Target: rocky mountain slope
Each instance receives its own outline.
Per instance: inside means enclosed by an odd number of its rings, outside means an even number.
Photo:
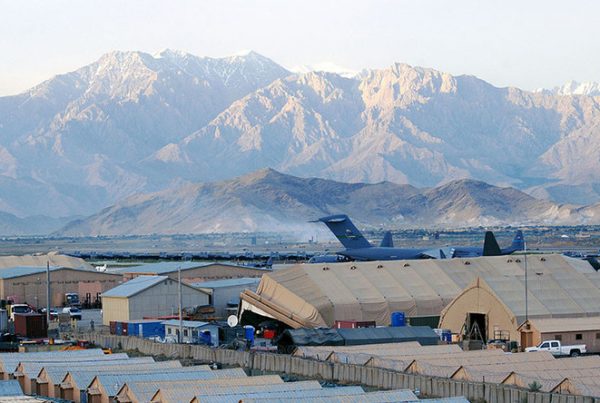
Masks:
[[[599,208],[567,206],[536,199],[516,189],[496,187],[477,181],[467,179],[453,181],[439,187],[420,189],[412,186],[383,182],[375,184],[357,183],[345,183],[315,178],[301,178],[280,173],[269,168],[234,179],[215,183],[187,184],[172,190],[131,197],[88,218],[72,222],[60,231],[60,235],[118,235],[125,234],[239,232],[244,231],[299,231],[310,230],[308,221],[326,215],[343,212],[348,214],[362,226],[397,228],[402,227],[458,227],[507,224],[513,225],[530,224],[600,223]]]
[[[513,88],[497,88],[473,76],[455,76],[431,69],[395,64],[386,69],[366,70],[353,78],[325,72],[291,73],[268,58],[255,53],[220,59],[207,58],[174,51],[166,51],[154,56],[140,52],[114,52],[81,69],[55,77],[19,95],[0,98],[0,210],[21,217],[41,214],[50,216],[89,215],[132,195],[161,191],[181,191],[182,185],[229,179],[268,167],[301,177],[317,177],[347,182],[390,182],[431,188],[462,179],[472,179],[520,189],[536,197],[562,203],[590,204],[600,200],[600,101],[592,85],[567,87],[559,91],[528,92]]]
[[[170,142],[177,141],[206,124],[231,103],[249,93],[290,73],[270,60],[255,53],[221,59],[204,58],[168,50],[154,56],[140,52],[115,52],[104,55],[96,62],[73,72],[57,76],[20,95],[0,98],[0,178],[13,179],[20,183],[29,182],[31,186],[56,196],[41,209],[34,202],[10,203],[1,196],[5,211],[21,215],[43,213],[51,215],[91,213],[124,197],[140,191],[163,188],[169,182],[177,180],[177,176],[141,171],[140,162]],[[163,158],[170,158],[163,152]]]

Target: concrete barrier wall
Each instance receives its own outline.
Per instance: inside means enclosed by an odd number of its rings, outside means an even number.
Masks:
[[[172,358],[191,358],[206,362],[214,362],[226,365],[235,365],[252,370],[281,373],[351,385],[361,385],[385,389],[404,389],[419,390],[424,397],[441,397],[464,396],[471,401],[484,401],[488,403],[600,403],[600,399],[590,397],[542,392],[531,392],[514,386],[457,380],[416,374],[410,374],[382,368],[321,361],[299,357],[263,352],[251,352],[217,349],[196,345],[161,344],[140,338],[91,333],[82,335],[99,346],[114,348],[120,347],[127,350],[137,350],[144,354],[163,355]]]

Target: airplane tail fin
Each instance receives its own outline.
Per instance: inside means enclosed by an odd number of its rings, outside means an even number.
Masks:
[[[392,233],[389,231],[387,231],[384,235],[384,236],[381,242],[380,247],[393,247],[393,242]]]
[[[525,242],[522,230],[518,230],[512,242],[510,249],[514,251],[523,251],[525,248]]]
[[[373,246],[368,241],[353,224],[347,215],[333,215],[331,216],[323,217],[317,220],[324,223],[342,244],[347,249],[369,248]]]
[[[483,251],[483,256],[499,256],[502,252],[492,231],[486,231],[485,236]]]

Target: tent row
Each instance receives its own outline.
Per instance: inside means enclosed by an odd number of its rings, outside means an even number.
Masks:
[[[600,355],[558,359],[548,352],[506,354],[500,349],[464,351],[456,345],[422,346],[413,344],[407,349],[400,344],[393,343],[389,345],[357,346],[326,346],[298,347],[292,355],[324,361],[382,368],[407,373],[440,377],[459,380],[514,385],[529,389],[534,382],[540,385],[540,391],[591,396],[600,396]]]
[[[182,366],[178,360],[155,362],[152,357],[131,357],[123,353],[105,355],[98,349],[72,351],[57,351],[38,353],[0,353],[0,367],[5,377],[16,379],[0,381],[0,402],[3,396],[10,396],[14,401],[34,395],[77,402],[130,402],[192,402],[205,401],[232,402],[264,400],[274,401],[283,400],[335,402],[339,401],[358,402],[381,401],[415,402],[420,399],[410,390],[396,390],[381,392],[366,392],[358,386],[326,388],[316,381],[285,382],[279,375],[248,376],[242,368],[221,369],[213,370],[208,365]],[[454,398],[446,401],[453,403],[467,403],[465,398]]]

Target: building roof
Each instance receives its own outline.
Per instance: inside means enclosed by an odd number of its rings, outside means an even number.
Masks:
[[[170,372],[185,373],[195,373],[199,371],[211,371],[210,367],[206,365],[199,365],[182,367],[179,361],[173,360],[161,362],[144,364],[136,364],[135,366],[125,365],[114,368],[103,367],[96,370],[85,368],[81,370],[73,370],[64,374],[63,380],[70,376],[78,389],[85,389],[92,381],[98,375],[120,376],[125,377],[132,375],[157,374],[156,378],[160,378],[162,373]]]
[[[130,358],[130,360],[123,362],[119,361],[113,362],[104,362],[96,366],[77,366],[77,375],[88,375],[87,384],[89,384],[95,375],[102,372],[119,373],[123,372],[128,373],[136,370],[139,372],[152,372],[158,369],[173,368],[181,368],[180,362],[176,360],[155,362],[147,359],[141,360],[139,356],[138,358]],[[71,364],[71,367],[44,367],[43,370],[48,378],[54,383],[60,383],[69,372],[75,373]],[[86,381],[79,381],[78,384],[82,384]],[[39,371],[41,375],[42,370]]]
[[[95,357],[86,357],[81,360],[74,361],[48,362],[39,362],[35,361],[31,362],[22,362],[18,365],[23,369],[20,371],[30,377],[36,377],[42,368],[73,367],[73,362],[76,362],[77,367],[98,366],[106,365],[106,363],[126,363],[129,359],[126,353],[116,353]]]
[[[239,286],[250,285],[254,285],[260,283],[260,278],[239,278],[235,279],[227,279],[211,281],[192,283],[193,287],[204,288],[223,288]]]
[[[196,321],[190,321],[182,320],[181,322],[183,327],[192,328],[197,328],[205,326],[210,324],[208,322]],[[180,322],[180,321],[176,319],[172,319],[172,320],[163,321],[162,323],[163,325],[172,326],[179,326]]]
[[[0,383],[0,396],[19,396],[24,395],[22,389],[18,380],[2,380]]]
[[[102,292],[102,297],[123,297],[125,298],[133,296],[143,291],[152,287],[165,280],[170,278],[167,276],[139,276],[131,280],[125,282],[103,293]]]
[[[262,401],[268,401],[273,398],[284,398],[294,402],[297,399],[325,397],[338,396],[345,396],[362,395],[366,392],[359,386],[340,386],[336,387],[331,387],[315,389],[297,390],[274,391],[266,389],[260,392],[234,393],[227,395],[195,395],[202,403],[221,403],[225,397],[229,401],[246,401],[246,399],[265,399]]]
[[[130,267],[126,267],[113,270],[114,272],[123,273],[143,273],[157,275],[165,274],[169,273],[176,272],[181,268],[182,271],[207,266],[207,263],[191,262],[157,262],[159,263],[142,264],[144,265]]]
[[[549,318],[529,319],[528,322],[541,333],[560,332],[591,331],[596,331],[600,332],[600,316],[594,317],[568,318]],[[522,329],[525,324],[524,324],[519,328]]]
[[[160,283],[165,280],[176,281],[166,276],[153,276],[141,275],[123,283],[103,293],[102,292],[102,297],[107,297],[128,298],[140,293]],[[186,287],[200,293],[210,294],[209,290],[193,287],[182,281],[182,287]]]
[[[20,277],[29,275],[46,273],[47,268],[44,264],[44,266],[17,266],[0,268],[0,279],[8,279]],[[83,267],[73,268],[69,267],[57,266],[50,266],[50,271],[52,272],[60,270],[71,270],[83,272],[94,273],[101,273],[94,270],[87,269]],[[112,274],[102,272],[102,274]]]
[[[162,381],[194,379],[198,380],[224,378],[232,378],[247,377],[242,368],[233,368],[231,369],[226,369],[210,371],[203,369],[195,371],[177,369],[161,372],[138,374],[140,373],[120,374],[111,375],[109,374],[100,374],[95,376],[107,391],[110,396],[115,396],[120,388],[126,383],[134,381]]]
[[[104,356],[102,349],[88,349],[86,350],[58,351],[44,352],[12,353],[0,353],[0,365],[2,366],[3,372],[12,373],[20,362],[54,362],[75,361],[91,359],[87,357]]]
[[[337,329],[339,334],[344,340],[346,345],[389,343],[393,343],[403,341],[417,341],[423,345],[436,345],[439,341],[439,337],[430,327],[424,326],[404,326],[400,327],[388,327],[344,329],[346,328]]]
[[[315,396],[299,397],[292,399],[296,402],[317,403],[342,403],[367,403],[376,402],[380,403],[387,402],[419,402],[418,397],[410,390],[402,390],[397,390],[377,391],[360,394],[337,395],[331,396]],[[289,402],[288,397],[272,397],[267,399],[269,402],[280,403]],[[250,398],[242,400],[245,402],[264,402],[266,398]],[[457,402],[468,402],[465,398],[455,398]]]
[[[160,391],[161,401],[176,402],[191,400],[195,395],[201,393],[209,395],[236,393],[232,390],[246,390],[246,388],[255,388],[258,390],[266,389],[272,386],[281,385],[286,385],[280,376],[276,375],[260,375],[258,376],[224,378],[193,380],[181,380],[129,382],[126,384],[132,394],[140,401],[156,401],[152,397]],[[297,389],[303,389],[307,387],[320,388],[320,383],[313,381],[305,381],[301,382],[291,382],[294,384],[310,384],[308,385],[299,385]]]
[[[129,273],[161,275],[177,272],[180,267],[182,271],[200,268],[205,268],[216,265],[229,267],[263,271],[268,272],[272,272],[272,269],[268,268],[259,268],[251,266],[239,265],[229,263],[215,262],[186,262],[177,261],[173,262],[162,262],[145,264],[138,266],[119,268],[111,271],[122,274]]]
[[[375,320],[378,325],[389,325],[391,313],[397,311],[405,312],[407,316],[436,316],[477,277],[489,282],[491,287],[517,311],[525,305],[518,299],[525,294],[517,289],[524,290],[525,256],[494,256],[492,257],[365,262],[302,264],[263,275],[255,293],[246,289],[242,295],[242,309],[273,317],[295,328],[332,326],[335,320]],[[556,254],[527,256],[530,298],[530,312],[567,314],[577,310],[582,316],[600,314],[600,276],[588,262]]]

